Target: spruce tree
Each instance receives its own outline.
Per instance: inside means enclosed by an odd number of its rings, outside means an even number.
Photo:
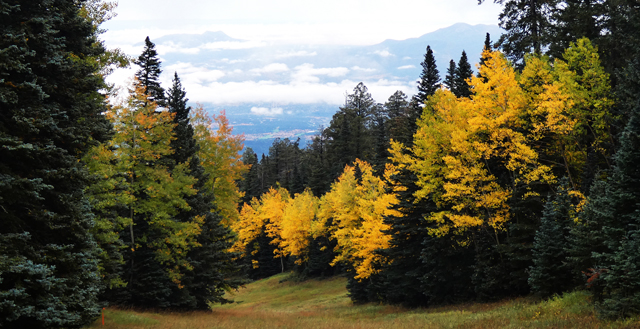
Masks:
[[[91,233],[94,223],[90,205],[83,191],[88,183],[88,176],[81,160],[91,146],[106,140],[110,133],[110,125],[101,113],[105,110],[104,96],[98,91],[106,87],[94,61],[105,51],[97,41],[92,23],[79,15],[79,9],[83,1],[13,1],[1,0],[0,5],[0,27],[3,35],[0,39],[0,65],[2,69],[0,88],[0,213],[2,220],[0,231],[0,327],[15,328],[78,328],[90,323],[99,315],[98,293],[103,288],[98,269],[98,255],[101,251]]]
[[[486,32],[486,35],[482,52],[479,63],[480,68],[481,67],[486,65],[485,62],[489,59],[485,55],[486,52],[490,52],[493,51],[493,46],[491,42],[490,34]],[[481,78],[482,78],[482,75],[480,71],[478,71],[477,76]],[[486,78],[483,78],[483,79],[485,83],[487,82]]]
[[[159,106],[163,107],[165,104],[165,92],[160,84],[159,79],[161,72],[160,66],[161,62],[155,49],[155,45],[147,36],[145,40],[145,45],[142,54],[133,62],[141,68],[134,74],[138,81],[136,83],[142,87],[144,93],[150,101],[156,102]]]
[[[389,119],[387,123],[387,128],[389,139],[402,143],[404,145],[408,145],[409,141],[413,138],[413,132],[410,127],[409,106],[406,95],[401,91],[396,91],[388,100],[384,105],[388,114]]]
[[[427,46],[426,51],[423,62],[421,63],[422,69],[418,86],[418,92],[415,96],[420,104],[426,103],[427,97],[432,96],[439,87],[440,89],[440,79],[439,72],[437,68],[435,58],[432,50],[430,46]]]
[[[621,147],[614,157],[615,163],[607,197],[611,200],[609,204],[613,206],[614,220],[603,222],[602,232],[604,237],[604,243],[608,250],[596,256],[600,263],[608,267],[608,271],[603,274],[604,284],[606,293],[603,302],[598,306],[602,314],[609,317],[627,316],[640,314],[640,278],[636,275],[640,265],[640,260],[638,256],[640,244],[640,208],[637,201],[640,197],[640,171],[637,166],[640,161],[640,101],[634,109],[621,137]]]
[[[173,131],[175,139],[170,142],[173,153],[168,157],[176,164],[189,164],[189,175],[197,179],[194,188],[197,192],[193,195],[185,198],[190,210],[180,212],[174,216],[175,220],[186,223],[196,217],[204,218],[200,233],[197,238],[198,245],[188,251],[187,260],[193,269],[186,272],[182,282],[183,288],[172,287],[173,292],[170,306],[178,308],[201,309],[207,309],[209,302],[223,302],[228,301],[222,297],[227,289],[236,289],[244,283],[241,273],[241,268],[233,259],[239,257],[239,253],[231,253],[227,251],[233,245],[233,237],[230,229],[224,226],[221,221],[221,217],[212,206],[213,194],[205,188],[205,183],[210,179],[201,164],[198,155],[199,148],[194,137],[194,129],[189,120],[191,107],[187,106],[186,92],[183,88],[177,73],[175,73],[172,86],[168,91],[166,99],[169,112],[173,114],[173,121],[175,125]]]
[[[533,292],[545,297],[564,292],[569,290],[575,286],[574,277],[570,264],[567,260],[569,245],[568,239],[570,230],[575,217],[569,187],[569,180],[564,178],[555,194],[549,198],[545,205],[540,227],[536,233],[533,248],[533,265],[529,272],[529,283]]]
[[[447,70],[447,74],[443,83],[451,92],[454,92],[456,85],[455,81],[456,75],[456,64],[454,60],[450,60],[449,64],[449,68]]]
[[[502,49],[509,59],[513,61],[516,67],[524,67],[524,54],[531,53],[542,54],[544,49],[550,44],[553,33],[552,24],[552,15],[558,1],[556,0],[494,0],[494,2],[504,5],[503,10],[499,16],[499,26],[504,29],[506,33],[502,34],[497,44]],[[480,4],[485,0],[479,0]]]
[[[471,96],[472,92],[469,85],[466,80],[471,78],[473,76],[473,72],[470,65],[465,51],[463,50],[459,61],[455,70],[454,81],[454,86],[453,90],[454,94],[458,97],[465,97],[467,98]]]

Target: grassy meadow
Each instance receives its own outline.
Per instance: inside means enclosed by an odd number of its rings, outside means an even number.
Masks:
[[[407,309],[385,305],[353,305],[347,295],[346,279],[341,277],[320,280],[296,281],[287,273],[254,282],[234,294],[235,303],[215,306],[209,311],[178,313],[139,311],[111,308],[105,309],[105,326],[98,320],[90,328],[113,329],[117,328],[162,329],[192,328],[197,329],[230,328],[290,328],[295,329],[334,328],[524,328],[640,328],[640,319],[612,322],[606,322],[598,320],[585,293],[576,292],[546,301],[537,301],[531,298],[521,298],[493,303],[464,304],[423,309]]]

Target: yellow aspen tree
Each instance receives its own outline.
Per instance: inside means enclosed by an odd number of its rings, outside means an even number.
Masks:
[[[419,198],[431,198],[442,210],[426,215],[427,219],[437,224],[430,234],[443,235],[451,231],[463,233],[467,228],[486,225],[496,230],[501,230],[510,217],[510,210],[507,202],[515,188],[519,186],[527,188],[532,182],[553,183],[555,179],[550,166],[542,164],[528,134],[524,133],[527,123],[524,119],[530,100],[517,81],[515,71],[501,53],[488,51],[484,54],[485,64],[479,68],[482,78],[473,77],[468,81],[474,93],[470,98],[457,98],[446,90],[439,90],[429,100],[414,138],[414,147],[406,153],[401,146],[394,142],[390,151],[394,162],[406,167],[417,175],[420,189],[415,195]],[[508,184],[499,181],[491,171],[493,166],[508,174]]]
[[[282,248],[282,239],[281,235],[283,224],[282,222],[285,208],[290,199],[289,192],[285,189],[280,187],[276,189],[271,188],[258,199],[254,198],[250,204],[244,204],[239,216],[239,220],[234,223],[232,228],[239,237],[233,248],[234,251],[246,252],[249,243],[254,240],[263,232],[271,239],[270,244],[276,246],[274,253],[274,258],[283,258],[285,254]],[[259,250],[253,247],[252,254],[256,254]],[[253,266],[256,268],[260,265],[254,262]],[[283,260],[280,265],[284,266]]]
[[[344,172],[332,186],[331,190],[321,198],[318,216],[324,224],[331,218],[333,222],[333,226],[325,229],[337,243],[336,250],[338,254],[332,262],[332,266],[341,261],[352,266],[355,271],[354,279],[365,279],[378,272],[380,265],[388,261],[374,251],[388,248],[390,237],[383,232],[389,229],[389,225],[384,223],[384,217],[388,215],[400,216],[400,213],[390,208],[398,202],[397,196],[383,180],[375,176],[371,165],[366,162],[356,159],[354,166],[346,166]],[[358,169],[360,180],[355,176]],[[388,165],[387,171],[392,170]]]
[[[296,256],[296,264],[301,265],[308,260],[310,238],[317,237],[318,223],[316,219],[319,201],[313,194],[308,187],[303,193],[297,194],[286,203],[283,215],[280,235],[281,241],[279,245],[285,255]]]
[[[204,186],[214,193],[214,204],[222,216],[224,224],[231,227],[239,218],[238,204],[243,195],[236,183],[249,168],[240,160],[241,156],[239,152],[243,149],[244,135],[233,135],[233,130],[226,117],[224,111],[217,115],[209,116],[200,104],[192,112],[191,122],[194,128],[194,136],[197,142],[199,149],[198,155],[204,168],[209,175],[209,180]]]
[[[250,203],[245,203],[242,208],[239,214],[239,219],[235,222],[233,224],[231,228],[237,234],[237,238],[231,249],[233,251],[242,253],[243,257],[249,256],[246,254],[250,242],[255,240],[263,231],[265,225],[262,218],[259,214],[261,206],[260,201],[254,197]],[[255,255],[259,250],[254,247],[250,254]],[[259,266],[256,261],[252,264],[255,269]]]

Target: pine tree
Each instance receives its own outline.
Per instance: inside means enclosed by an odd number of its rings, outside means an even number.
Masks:
[[[455,70],[454,82],[454,86],[453,90],[452,90],[457,97],[470,97],[472,93],[471,88],[467,80],[473,76],[473,72],[470,65],[465,51],[463,50],[461,57],[459,61]]]
[[[194,135],[194,130],[190,122],[189,115],[192,108],[187,106],[188,99],[186,97],[186,92],[183,88],[177,73],[175,71],[172,86],[167,92],[166,100],[168,112],[173,114],[173,121],[175,125],[174,130],[175,139],[171,140],[171,148],[174,153],[170,156],[175,163],[185,163],[191,159],[196,153],[198,149]]]
[[[431,47],[427,45],[426,51],[423,62],[421,63],[422,69],[420,76],[420,80],[418,84],[418,92],[415,96],[420,104],[426,103],[427,97],[432,96],[439,87],[440,89],[440,79],[439,72],[437,69],[436,62]]]
[[[487,33],[485,39],[483,48],[479,63],[479,67],[485,66],[487,64],[485,64],[488,59],[488,54],[493,51],[493,47],[489,33]],[[486,83],[486,79],[483,78],[480,71],[478,71],[477,76],[477,77],[482,78],[485,83]]]
[[[143,53],[133,62],[141,68],[136,72],[137,84],[143,88],[143,92],[149,100],[156,103],[160,106],[164,106],[165,92],[160,84],[159,79],[161,72],[160,66],[161,62],[155,49],[155,45],[147,36],[145,40],[145,45]]]
[[[239,253],[231,253],[227,251],[233,245],[233,237],[230,229],[223,225],[220,215],[213,206],[213,194],[205,185],[209,180],[209,176],[200,163],[199,150],[194,134],[194,128],[189,121],[191,108],[187,106],[186,92],[183,88],[177,73],[175,73],[172,87],[168,91],[166,99],[169,113],[173,114],[173,121],[175,125],[173,130],[175,138],[171,142],[171,148],[174,152],[168,157],[176,164],[189,164],[188,174],[197,180],[193,188],[197,191],[194,195],[185,197],[190,210],[180,212],[173,217],[180,222],[189,222],[192,218],[199,217],[203,219],[202,230],[195,241],[199,244],[188,251],[187,260],[193,268],[185,273],[182,283],[182,288],[173,285],[173,295],[170,307],[196,309],[205,309],[209,307],[208,303],[227,302],[223,297],[226,290],[238,288],[244,281],[241,275],[242,268],[236,264],[233,259],[239,257]]]
[[[533,246],[533,264],[529,273],[529,283],[533,292],[545,297],[555,294],[560,294],[571,289],[575,286],[574,277],[571,267],[567,260],[569,245],[568,239],[570,230],[575,217],[575,213],[570,194],[569,181],[564,178],[555,194],[546,201],[540,226],[535,235],[535,240]]]
[[[502,34],[497,44],[507,56],[519,68],[524,67],[524,58],[525,54],[530,53],[542,54],[544,49],[550,44],[553,33],[551,17],[558,0],[494,0],[494,2],[504,6],[499,18],[500,21],[499,26],[507,32]],[[485,0],[479,0],[480,4]]]
[[[449,68],[447,70],[447,74],[443,83],[447,88],[453,92],[455,89],[456,83],[455,85],[456,71],[456,64],[454,60],[450,60],[449,64]]]
[[[409,104],[407,100],[407,96],[401,91],[396,91],[388,100],[384,105],[389,117],[387,124],[387,128],[389,139],[407,145],[413,137],[413,132],[411,129],[410,121]]]
[[[607,197],[614,213],[615,221],[605,221],[602,230],[604,238],[604,243],[608,250],[596,256],[600,263],[608,267],[608,271],[603,274],[604,285],[606,294],[602,303],[598,305],[601,313],[609,317],[623,317],[640,314],[640,281],[636,274],[640,266],[640,260],[638,256],[640,244],[640,222],[639,207],[637,201],[640,197],[640,172],[637,165],[640,160],[640,102],[633,111],[629,121],[621,137],[621,147],[614,157],[615,163]]]
[[[91,207],[84,193],[89,178],[81,160],[91,147],[109,138],[110,125],[101,113],[105,110],[104,96],[98,93],[105,85],[95,61],[105,51],[97,41],[91,22],[80,16],[79,11],[82,1],[4,1],[0,2],[0,27],[4,36],[0,39],[0,63],[2,74],[0,89],[0,214],[2,221],[0,233],[0,326],[10,328],[41,328],[82,327],[95,319],[101,309],[96,297],[103,287],[98,268],[100,250],[91,232],[94,225]]]

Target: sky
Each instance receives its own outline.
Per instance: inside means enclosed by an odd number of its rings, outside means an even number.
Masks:
[[[267,45],[373,45],[388,39],[402,40],[416,37],[458,23],[497,25],[501,6],[488,1],[481,5],[477,5],[477,0],[370,0],[366,1],[346,0],[333,0],[311,1],[289,0],[120,0],[116,10],[117,16],[103,25],[107,32],[102,35],[108,48],[120,48],[131,56],[138,56],[142,50],[141,43],[147,35],[153,40],[166,35],[187,33],[198,34],[208,31],[222,31],[230,37],[244,40],[243,45],[259,47]],[[297,102],[308,103],[320,101],[331,103],[341,102],[345,91],[354,82],[347,80],[334,82],[330,84],[316,81],[314,77],[329,72],[342,72],[346,68],[327,67],[309,67],[310,63],[288,68],[282,66],[282,60],[275,58],[272,64],[260,63],[260,67],[252,68],[252,76],[228,69],[220,63],[200,67],[179,61],[165,62],[168,66],[188,68],[188,81],[183,81],[191,100],[216,103],[241,103],[245,87],[262,88],[266,101],[278,104]],[[259,74],[261,69],[290,75],[290,81],[275,83]],[[397,82],[384,81],[381,85],[374,81],[368,83],[372,90],[380,90],[381,95],[397,88]],[[133,74],[134,69],[117,71],[109,80],[123,86]],[[180,52],[199,51],[191,48],[173,49],[158,45],[161,58],[169,51]],[[219,77],[230,77],[234,74],[247,77],[244,81],[220,82]],[[171,75],[165,72],[161,79],[164,86],[169,86]],[[316,74],[307,76],[306,82],[301,80],[300,72]],[[294,93],[301,99],[286,99]],[[409,92],[412,87],[407,84],[403,88]],[[346,69],[352,72],[358,68],[351,67]]]

